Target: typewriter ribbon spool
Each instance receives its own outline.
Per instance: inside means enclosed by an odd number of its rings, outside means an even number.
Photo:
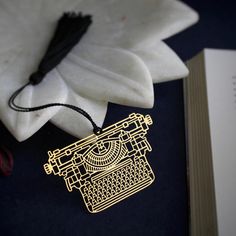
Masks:
[[[74,188],[78,189],[82,195],[85,204],[89,212],[94,213],[101,211],[137,192],[148,186],[154,181],[155,177],[153,172],[146,158],[146,151],[150,152],[152,149],[146,138],[147,131],[152,123],[152,118],[148,115],[144,116],[140,114],[132,113],[127,118],[116,123],[104,129],[103,132],[97,135],[93,134],[62,149],[57,149],[52,152],[48,152],[49,158],[47,163],[43,165],[46,173],[62,176],[64,178],[68,191],[72,191]]]

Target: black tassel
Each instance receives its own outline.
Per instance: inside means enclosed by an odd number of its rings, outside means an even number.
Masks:
[[[29,82],[14,92],[10,98],[8,102],[9,107],[14,110],[18,112],[32,112],[43,109],[56,106],[61,106],[69,108],[79,113],[89,120],[93,127],[93,131],[95,134],[99,134],[102,132],[102,128],[98,127],[89,114],[84,110],[78,107],[74,106],[70,104],[54,103],[46,104],[34,107],[25,107],[17,105],[15,102],[16,97],[21,93],[25,87],[31,84],[34,85],[38,84],[42,81],[46,74],[58,65],[62,60],[79,41],[86,32],[91,23],[92,23],[91,16],[89,15],[82,16],[82,14],[70,13],[65,13],[60,19],[57,26],[55,33],[48,47],[46,52],[39,65],[37,71],[31,74],[29,78]]]
[[[82,16],[82,14],[70,13],[65,13],[60,19],[56,28],[55,33],[49,45],[45,54],[40,63],[36,72],[32,73],[29,79],[31,84],[35,85],[41,82],[47,73],[57,66],[62,60],[79,41],[86,32],[88,28],[92,22],[91,15],[86,15]]]

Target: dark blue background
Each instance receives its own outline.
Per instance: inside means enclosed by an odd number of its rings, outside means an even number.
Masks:
[[[19,144],[0,122],[0,135],[1,143],[9,147],[14,155],[15,164],[13,174],[6,178],[0,177],[0,235],[79,235],[83,236],[90,235],[104,236],[109,235],[113,236],[118,235],[170,235],[181,236],[188,235],[188,206],[187,189],[185,143],[184,116],[182,80],[155,85],[155,107],[149,110],[126,107],[110,104],[104,126],[112,124],[134,112],[149,114],[153,117],[154,123],[149,132],[149,139],[154,151],[147,156],[156,175],[156,180],[151,186],[120,203],[98,214],[91,214],[87,212],[79,192],[68,193],[62,178],[54,176],[47,176],[42,167],[47,160],[47,151],[65,146],[77,140],[49,123],[28,140]],[[200,21],[196,25],[164,41],[185,61],[206,47],[236,49],[236,9],[232,1],[208,1],[198,0],[194,1],[186,0],[185,2],[200,13]]]

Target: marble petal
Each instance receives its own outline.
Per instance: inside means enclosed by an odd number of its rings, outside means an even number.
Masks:
[[[152,44],[158,40],[161,40],[169,37],[183,30],[193,24],[198,20],[198,14],[192,9],[179,1],[171,0],[127,0],[123,1],[115,0],[107,0],[99,1],[99,5],[95,3],[95,0],[87,0],[85,1],[81,1],[80,5],[76,6],[76,9],[90,13],[93,17],[94,20],[90,30],[84,38],[88,42],[102,45],[120,47],[128,49],[133,48],[137,48]]]
[[[66,57],[58,67],[58,70],[63,78],[67,83],[75,92],[84,96],[92,98],[96,100],[109,101],[120,104],[149,108],[153,106],[154,99],[152,79],[150,75],[149,71],[143,61],[133,53],[123,49],[98,46],[94,45],[88,45],[84,43],[74,48],[72,52]]]
[[[145,48],[133,50],[134,53],[142,59],[144,63],[147,67],[150,72],[153,82],[154,83],[162,82],[168,80],[183,78],[187,76],[188,74],[188,70],[184,63],[181,60],[174,51],[167,46],[164,42],[160,41],[151,46],[148,46]]]
[[[24,141],[36,132],[50,119],[60,110],[60,107],[54,107],[33,112],[25,112],[27,113],[12,111],[8,106],[7,102],[9,98],[13,91],[22,86],[22,83],[16,82],[17,78],[16,77],[13,83],[10,79],[14,77],[14,73],[9,73],[4,75],[5,81],[5,86],[1,86],[0,89],[1,98],[0,101],[0,116],[2,121],[8,129],[15,137],[19,141]],[[65,103],[67,96],[67,88],[63,80],[58,75],[56,71],[53,71],[48,74],[46,79],[42,83],[37,86],[27,86],[21,94],[17,97],[16,102],[19,105],[26,107],[31,107],[54,102]],[[10,82],[8,82],[8,78]]]
[[[93,128],[90,122],[84,117],[80,114],[70,109],[65,108],[61,108],[60,112],[53,116],[51,122],[63,130],[79,138],[83,138],[93,133]],[[88,113],[89,113],[92,118],[96,124],[101,128],[107,111],[107,101],[99,101],[89,98],[84,97],[75,93],[71,88],[68,93],[68,97],[65,103],[78,106],[83,109]]]

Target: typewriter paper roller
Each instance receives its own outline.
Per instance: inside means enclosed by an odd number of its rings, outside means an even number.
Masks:
[[[102,133],[98,135],[91,135],[68,146],[62,149],[57,149],[52,152],[48,152],[49,158],[48,163],[43,166],[47,174],[61,175],[64,179],[68,190],[79,189],[82,195],[85,204],[90,213],[95,213],[101,211],[143,189],[152,183],[155,177],[153,172],[146,158],[146,153],[152,151],[151,147],[146,138],[147,131],[152,123],[152,118],[148,115],[144,116],[140,114],[132,113],[129,117],[114,124],[104,129]]]

